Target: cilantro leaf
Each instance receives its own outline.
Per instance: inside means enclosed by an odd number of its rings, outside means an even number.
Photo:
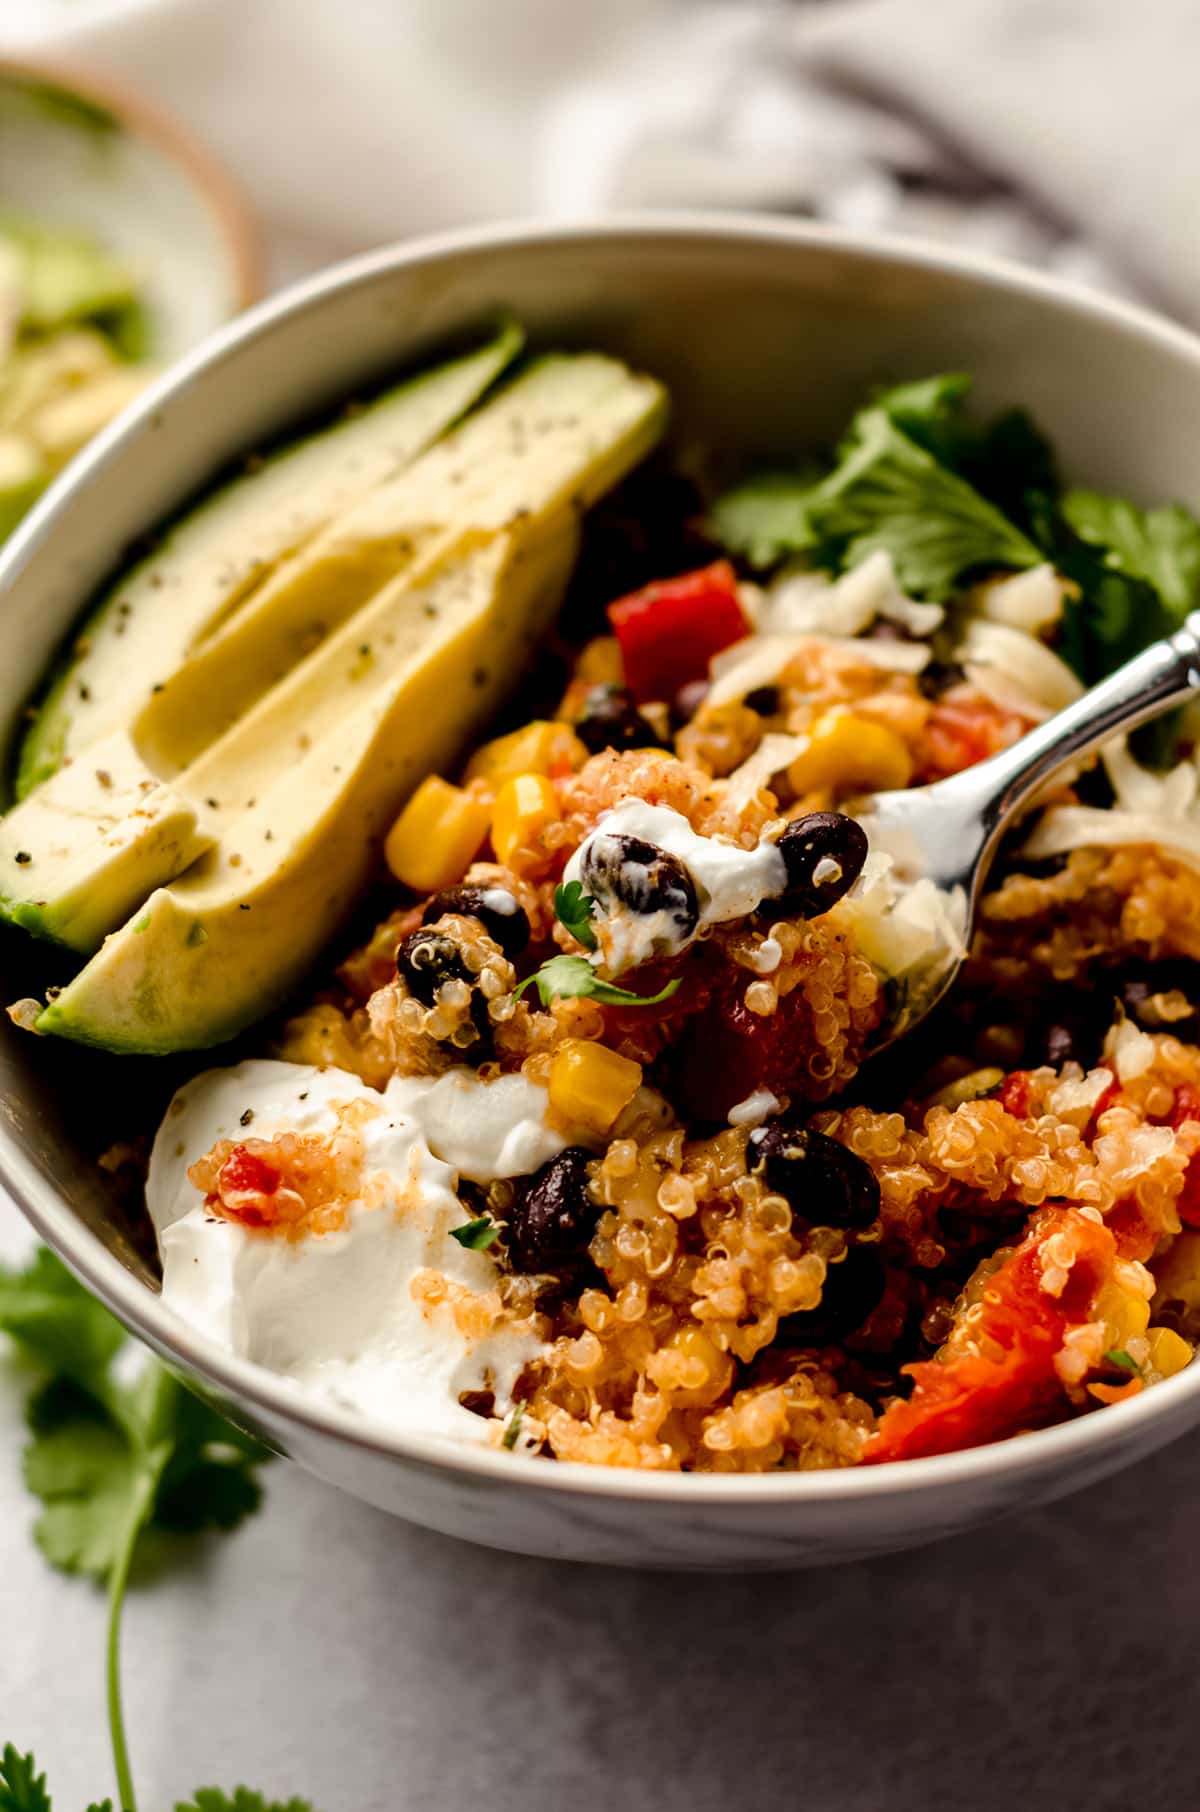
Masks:
[[[585,892],[579,880],[572,880],[556,887],[554,898],[554,914],[568,931],[588,950],[595,950],[598,944],[590,923],[595,911],[596,900]]]
[[[900,586],[909,593],[940,600],[948,596],[962,577],[975,569],[1029,567],[1042,563],[1042,551],[973,487],[898,428],[885,409],[870,409],[857,419],[854,444],[839,467],[815,492],[808,505],[808,520],[817,544],[817,560],[838,570],[854,566],[880,549],[890,553]]]
[[[1122,1349],[1109,1349],[1103,1356],[1105,1361],[1116,1367],[1136,1375],[1140,1375],[1140,1367],[1128,1352]]]
[[[1033,429],[1017,433],[1015,416],[1005,430],[976,431],[961,419],[961,408],[970,380],[962,374],[942,374],[886,389],[854,417],[831,472],[819,480],[802,473],[768,472],[753,476],[717,502],[711,515],[714,532],[725,545],[757,566],[769,566],[788,554],[805,553],[818,565],[840,572],[882,549],[890,554],[901,586],[910,593],[941,601],[963,577],[978,569],[1031,567],[1045,557],[1034,541],[969,479],[965,472],[972,463],[998,481],[1014,440],[1028,452]],[[1041,482],[1047,466],[1043,457],[1029,476]]]
[[[121,1611],[135,1552],[146,1529],[232,1528],[257,1506],[261,1495],[253,1472],[268,1451],[194,1396],[149,1354],[133,1374],[113,1363],[127,1345],[124,1331],[47,1250],[42,1250],[22,1272],[0,1272],[0,1330],[13,1336],[47,1375],[26,1404],[30,1438],[23,1457],[26,1484],[42,1506],[34,1537],[51,1565],[107,1582],[109,1601],[107,1660],[109,1718],[120,1805],[133,1812],[135,1801],[123,1721],[118,1662]],[[22,1759],[4,1752],[9,1779],[0,1774],[0,1812],[48,1812],[49,1801],[31,1799]]]
[[[1173,618],[1179,621],[1200,601],[1200,522],[1180,505],[1144,511],[1128,501],[1085,490],[1072,490],[1063,500],[1063,515],[1080,539],[1101,550],[1105,566],[1152,586]]]
[[[810,468],[798,471],[766,470],[755,473],[719,498],[710,511],[709,526],[714,539],[731,552],[742,554],[753,568],[768,568],[787,556],[810,548],[815,540],[809,519],[809,506],[821,475]]]
[[[0,1332],[6,1333],[49,1370],[67,1376],[89,1391],[104,1390],[107,1367],[126,1339],[122,1328],[101,1304],[96,1301],[49,1250],[41,1247],[22,1273],[0,1265]]]
[[[475,1250],[486,1250],[499,1238],[500,1228],[490,1217],[484,1216],[450,1229],[450,1236],[466,1249]]]
[[[45,1775],[35,1775],[35,1762],[32,1754],[21,1756],[11,1744],[7,1744],[0,1756],[0,1812],[51,1812],[51,1800],[46,1790]]]
[[[174,1812],[315,1812],[310,1802],[294,1798],[283,1801],[267,1801],[264,1796],[243,1786],[238,1786],[231,1796],[216,1788],[200,1788],[187,1803],[177,1802]]]
[[[536,988],[544,1007],[556,998],[591,997],[604,1004],[648,1006],[661,1003],[672,996],[681,985],[679,977],[671,980],[656,995],[643,996],[620,988],[602,979],[586,958],[568,955],[560,955],[549,960],[517,987],[513,996],[518,996],[532,983]]]

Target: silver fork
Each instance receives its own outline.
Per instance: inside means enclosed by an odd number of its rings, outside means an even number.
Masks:
[[[964,895],[968,943],[982,885],[1000,841],[1021,811],[1057,774],[1123,732],[1128,732],[1200,691],[1200,614],[1197,610],[1174,635],[1146,649],[1063,710],[1030,731],[1013,746],[964,771],[927,786],[874,795],[861,810],[889,846],[897,842],[913,853],[905,866],[932,879],[942,891]],[[872,1055],[914,1028],[942,998],[959,971],[965,953],[960,953],[922,995],[881,1027]]]

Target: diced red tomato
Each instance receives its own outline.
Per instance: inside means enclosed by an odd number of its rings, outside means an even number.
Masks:
[[[608,616],[620,646],[626,681],[638,702],[670,700],[685,682],[706,676],[711,657],[749,633],[749,626],[738,599],[736,575],[727,560],[674,578],[655,582],[609,605]]]
[[[730,1107],[762,1088],[778,1094],[791,1093],[804,1070],[806,1004],[800,988],[781,998],[774,1013],[766,1017],[752,1013],[743,1002],[747,975],[739,971],[719,984],[708,1007],[692,1020],[679,1044],[680,1068],[676,1087],[680,1099],[691,1117],[722,1122]]]
[[[1007,1076],[998,1093],[998,1100],[1005,1111],[1018,1118],[1024,1118],[1029,1114],[1031,1105],[1031,1094],[1030,1071],[1021,1070],[1013,1072]]]
[[[1063,1392],[1052,1362],[1069,1327],[1088,1321],[1091,1304],[1117,1257],[1116,1241],[1108,1227],[1070,1208],[1049,1208],[1036,1213],[1022,1242],[988,1279],[982,1296],[983,1314],[972,1326],[972,1351],[906,1367],[915,1382],[910,1399],[890,1404],[865,1450],[865,1464],[947,1453],[1000,1439],[1041,1418]],[[1042,1250],[1049,1238],[1068,1230],[1077,1246],[1063,1294],[1055,1297],[1043,1288]]]
[[[222,1193],[247,1192],[270,1196],[278,1190],[281,1179],[279,1170],[242,1144],[234,1146],[221,1168],[219,1181]]]
[[[923,732],[924,762],[917,778],[923,781],[945,776],[963,770],[1011,745],[1030,727],[1028,722],[1014,713],[1004,710],[975,688],[964,686],[937,701],[932,707]]]
[[[1185,1174],[1183,1188],[1175,1204],[1181,1220],[1187,1226],[1200,1227],[1200,1152],[1196,1152],[1189,1161]],[[1189,1120],[1200,1122],[1200,1090],[1186,1082],[1177,1089],[1169,1123],[1173,1128],[1177,1128]]]

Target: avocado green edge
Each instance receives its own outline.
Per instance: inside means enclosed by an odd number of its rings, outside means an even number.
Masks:
[[[121,570],[106,583],[97,602],[88,606],[73,625],[29,709],[35,714],[20,742],[5,791],[18,803],[61,768],[69,728],[65,712],[67,685],[83,656],[75,652],[75,645],[109,611],[115,592],[144,566],[161,556],[175,530],[199,511],[210,506],[239,481],[244,454],[233,471],[227,471],[210,487],[185,503],[157,534],[152,548],[139,560]],[[508,374],[524,343],[524,330],[513,315],[500,316],[489,339],[482,339],[475,351],[495,342],[505,356],[494,381],[474,399],[466,414],[475,409]],[[401,390],[433,374],[443,361],[467,355],[454,351],[432,363],[424,364],[376,394],[366,406],[369,410],[385,404]],[[265,458],[271,462],[285,457],[338,423],[337,414],[278,443]],[[461,416],[445,424],[448,432]]]

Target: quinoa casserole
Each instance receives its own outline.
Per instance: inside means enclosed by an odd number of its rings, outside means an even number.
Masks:
[[[203,553],[185,518],[101,604],[34,717],[1,861],[6,916],[90,959],[54,999],[13,1006],[19,1025],[127,1053],[236,1042],[178,1089],[140,1169],[170,1305],[215,1340],[381,1423],[561,1461],[683,1471],[801,1470],[894,1462],[1004,1439],[1135,1396],[1190,1363],[1200,1330],[1200,820],[1194,726],[1179,713],[1072,775],[1019,824],[990,873],[961,974],[945,1002],[888,1054],[871,1047],[968,935],[961,903],[909,878],[872,830],[869,796],[946,777],[1008,746],[1183,617],[1200,590],[1200,526],[1178,505],[1148,510],[1063,484],[1046,441],[1020,411],[978,423],[959,376],[915,380],[869,398],[822,461],[730,479],[713,449],[664,454],[659,387],[598,355],[525,357],[510,343],[501,358],[351,494],[322,466],[320,515],[256,556],[202,633],[164,654],[161,618]],[[56,846],[55,787],[126,787],[119,760],[95,752],[118,733],[153,769],[106,810],[173,826],[153,844],[105,823],[106,853]],[[351,804],[312,762],[325,746],[345,756],[353,693],[404,613],[405,683],[373,696]],[[114,621],[160,638],[125,713],[77,726]],[[326,445],[322,435],[235,478],[201,509],[230,537],[269,477]],[[539,452],[583,421],[589,433],[525,491]],[[471,638],[427,644],[472,586]],[[463,759],[473,688],[494,719]],[[253,772],[233,815],[212,774]],[[166,901],[186,900],[186,937],[159,937]],[[221,710],[201,736],[195,667]],[[275,961],[244,956],[258,924]],[[313,918],[323,956],[294,927]]]

